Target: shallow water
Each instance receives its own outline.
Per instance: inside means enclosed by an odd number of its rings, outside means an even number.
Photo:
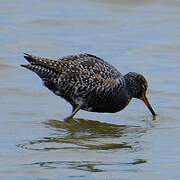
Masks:
[[[137,180],[144,179],[180,179],[180,144],[179,140],[180,134],[180,80],[179,76],[180,68],[180,43],[179,39],[180,19],[180,2],[176,0],[169,1],[165,0],[149,1],[141,0],[127,1],[115,0],[111,1],[93,0],[62,1],[50,0],[25,1],[19,0],[9,1],[1,0],[0,13],[0,103],[1,122],[0,133],[0,179],[7,179],[129,179]],[[130,71],[142,72],[148,80],[149,84],[148,96],[158,116],[154,121],[143,103],[134,99],[127,108],[121,112],[113,114],[100,114],[81,111],[71,123],[66,123],[61,120],[70,113],[71,109],[70,105],[44,88],[39,78],[29,71],[18,66],[25,62],[22,52],[54,58],[81,52],[87,52],[95,54],[105,59],[116,67],[124,74]]]

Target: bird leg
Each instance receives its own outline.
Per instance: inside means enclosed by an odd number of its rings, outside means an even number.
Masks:
[[[66,122],[69,122],[70,118],[71,120],[75,114],[80,110],[81,106],[80,105],[75,108],[73,106],[73,111],[72,112],[68,117],[64,118],[65,123]]]

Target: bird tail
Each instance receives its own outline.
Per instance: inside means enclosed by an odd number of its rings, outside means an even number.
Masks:
[[[34,72],[39,76],[42,78],[48,78],[53,76],[53,79],[57,74],[57,70],[55,69],[56,65],[57,67],[58,61],[52,60],[48,60],[50,59],[35,56],[25,53],[23,54],[25,54],[24,58],[30,63],[25,65],[23,63],[21,66],[30,70]]]

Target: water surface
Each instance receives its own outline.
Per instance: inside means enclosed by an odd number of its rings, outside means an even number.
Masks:
[[[25,1],[19,0],[9,1],[1,0],[0,13],[0,103],[1,120],[0,135],[0,179],[107,179],[131,179],[135,180],[154,179],[180,179],[180,145],[179,141],[180,133],[180,81],[179,77],[180,61],[179,21],[180,17],[180,3],[176,0],[159,0],[155,1],[143,0],[126,1],[116,0],[111,1],[93,0],[62,1],[50,0]],[[61,120],[71,112],[71,106],[62,99],[54,95],[45,88],[37,76],[18,65],[24,63],[23,52],[54,58],[58,58],[62,56],[83,52],[93,53],[105,59],[116,67],[124,74],[130,71],[135,71],[144,74],[149,83],[148,98],[159,115],[154,121],[150,113],[143,103],[138,100],[133,100],[127,108],[121,112],[113,114],[100,114],[81,111],[76,117],[76,121],[67,124]]]

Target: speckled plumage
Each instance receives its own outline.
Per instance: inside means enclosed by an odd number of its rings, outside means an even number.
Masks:
[[[130,101],[132,97],[130,93],[128,93],[129,86],[128,82],[127,76],[124,76],[115,68],[102,59],[93,55],[89,54],[82,54],[69,56],[61,58],[57,60],[53,60],[36,56],[25,54],[25,58],[30,63],[22,66],[27,68],[36,73],[42,80],[45,86],[54,93],[59,96],[65,99],[72,105],[74,113],[69,117],[72,117],[80,108],[87,111],[100,112],[116,112],[122,110]]]

